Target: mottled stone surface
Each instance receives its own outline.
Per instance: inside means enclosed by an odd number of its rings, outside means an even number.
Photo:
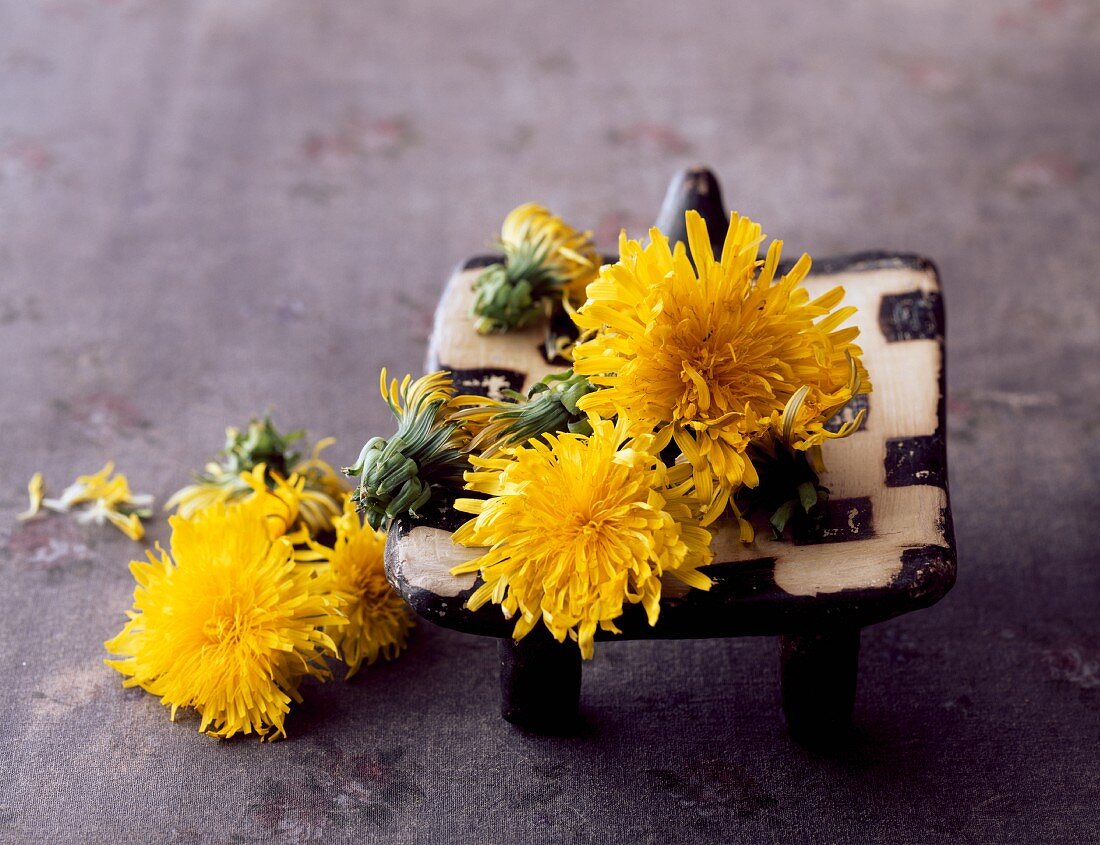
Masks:
[[[6,0],[0,3],[0,351],[8,363],[0,389],[0,679],[0,840],[11,842],[891,842],[1087,842],[1095,839],[1100,692],[1098,460],[1100,217],[1100,7],[1088,0],[729,4],[433,3]],[[949,452],[959,556],[959,584],[940,606],[865,631],[854,746],[837,760],[815,757],[790,744],[780,721],[774,641],[609,643],[585,671],[586,733],[574,740],[521,736],[497,716],[496,644],[421,625],[405,658],[344,683],[313,687],[289,723],[290,742],[212,742],[103,668],[101,642],[120,628],[133,585],[125,564],[142,549],[107,529],[85,529],[63,518],[19,527],[25,480],[39,468],[55,488],[113,457],[138,488],[165,497],[221,443],[223,427],[272,406],[279,421],[340,438],[332,459],[347,463],[387,416],[375,393],[378,368],[419,369],[437,293],[455,261],[481,251],[509,207],[534,198],[595,229],[607,249],[620,229],[643,233],[675,168],[704,160],[723,176],[729,203],[785,238],[789,248],[819,255],[873,248],[923,252],[940,263],[949,323]]]

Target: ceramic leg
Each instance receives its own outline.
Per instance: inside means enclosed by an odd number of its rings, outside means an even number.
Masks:
[[[581,674],[581,658],[576,642],[557,643],[546,631],[535,629],[518,643],[508,638],[500,640],[501,713],[505,719],[525,730],[541,733],[566,733],[577,725]]]
[[[854,702],[858,664],[860,630],[856,628],[838,628],[820,632],[783,635],[779,639],[781,668],[782,706],[789,729],[795,740],[805,745],[820,746],[835,745],[847,736]]]

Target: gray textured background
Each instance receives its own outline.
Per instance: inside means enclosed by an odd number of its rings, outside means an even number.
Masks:
[[[338,2],[0,1],[0,504],[0,840],[15,842],[825,842],[1096,842],[1100,677],[1097,544],[1100,131],[1100,6],[1087,0],[763,4]],[[923,252],[940,263],[948,308],[951,478],[960,557],[958,586],[941,605],[865,632],[855,745],[839,759],[818,758],[790,745],[779,719],[774,641],[608,644],[585,670],[586,735],[572,741],[525,738],[496,717],[495,644],[421,625],[405,659],[314,689],[289,723],[290,742],[210,741],[103,667],[101,642],[119,628],[133,586],[125,564],[141,549],[108,529],[85,530],[64,517],[18,527],[26,479],[40,468],[55,489],[110,458],[161,500],[220,445],[223,427],[272,406],[280,422],[341,439],[331,459],[348,463],[366,436],[389,425],[375,389],[378,368],[419,369],[435,297],[454,262],[483,248],[507,209],[526,199],[542,200],[612,244],[620,226],[638,235],[651,220],[674,168],[708,161],[725,180],[728,203],[815,256],[875,247]]]

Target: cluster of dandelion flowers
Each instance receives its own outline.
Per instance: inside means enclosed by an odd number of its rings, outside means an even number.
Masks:
[[[190,517],[172,516],[171,553],[148,554],[148,562],[133,562],[130,567],[137,583],[130,619],[120,633],[104,645],[116,658],[105,661],[125,677],[124,685],[142,687],[171,709],[172,719],[179,708],[194,708],[201,716],[199,730],[219,738],[255,733],[262,738],[285,736],[284,720],[292,701],[301,701],[298,688],[303,677],[328,678],[325,656],[336,656],[336,646],[328,632],[345,622],[339,597],[329,593],[313,567],[296,562],[292,542],[281,533],[282,520],[271,517],[272,504],[258,497],[245,503],[215,505]]]
[[[772,242],[763,261],[756,258],[765,237],[757,223],[733,213],[719,261],[714,257],[705,221],[692,210],[685,217],[691,258],[681,242],[673,249],[661,231],[652,228],[648,245],[621,237],[619,262],[601,267],[599,279],[588,286],[588,300],[573,318],[584,334],[573,350],[574,370],[600,388],[577,402],[581,411],[629,419],[636,430],[656,432],[658,450],[673,441],[693,468],[696,494],[706,507],[705,524],[719,516],[738,486],[754,487],[760,480],[747,450],[751,443],[770,444],[780,440],[794,449],[811,449],[830,435],[824,424],[857,393],[871,389],[855,341],[859,329],[839,327],[856,309],[842,306],[843,288],[835,288],[812,301],[802,283],[810,268],[810,257],[804,254],[783,277],[776,279],[782,242]]]
[[[708,589],[711,581],[697,569],[711,561],[710,534],[693,517],[693,501],[683,494],[683,478],[691,469],[666,467],[653,450],[653,438],[645,434],[630,440],[625,425],[594,419],[592,434],[548,434],[492,458],[470,457],[475,470],[467,473],[467,488],[490,496],[486,499],[457,499],[455,509],[477,515],[454,534],[455,543],[488,548],[483,555],[452,570],[456,574],[478,571],[484,581],[467,602],[475,610],[490,600],[500,605],[508,618],[517,617],[513,635],[518,641],[541,620],[558,641],[575,638],[585,659],[593,655],[596,628],[618,634],[614,621],[622,615],[624,604],[641,602],[651,625],[658,619],[663,575],[674,576],[692,587]]]
[[[324,561],[330,589],[342,599],[347,623],[334,629],[330,633],[348,670],[347,677],[352,677],[364,662],[371,665],[380,657],[393,660],[404,648],[412,623],[406,604],[387,581],[384,570],[385,532],[375,530],[363,521],[350,497],[345,502],[343,514],[335,520],[336,539],[331,547],[309,541],[309,551],[299,553],[299,560]]]

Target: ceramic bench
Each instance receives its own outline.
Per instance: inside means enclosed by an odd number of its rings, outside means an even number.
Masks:
[[[765,526],[751,545],[740,543],[735,525],[721,520],[713,526],[715,562],[704,570],[715,581],[711,591],[694,591],[668,583],[657,625],[650,628],[639,605],[630,605],[618,624],[622,635],[596,634],[611,645],[619,639],[779,636],[783,709],[792,735],[804,742],[823,742],[842,734],[853,707],[861,627],[936,603],[955,580],[956,558],[947,487],[944,396],[944,311],[936,268],[929,260],[910,254],[866,253],[834,258],[816,259],[805,283],[812,297],[840,284],[846,288],[845,304],[857,305],[861,347],[875,390],[838,414],[837,424],[866,407],[866,420],[858,433],[826,445],[823,484],[831,490],[824,536],[809,545],[775,540]],[[451,532],[469,517],[444,505],[418,519],[400,518],[392,524],[386,554],[387,577],[420,617],[450,628],[500,639],[502,715],[528,731],[567,732],[578,708],[582,664],[575,643],[557,644],[541,626],[517,644],[510,637],[513,625],[493,603],[471,613],[464,604],[476,585],[476,575],[451,576],[450,569],[478,553],[451,543]],[[562,364],[546,360],[546,324],[507,335],[476,335],[467,316],[474,278],[496,255],[469,259],[457,268],[440,297],[426,368],[450,370],[460,392],[496,395],[504,388],[524,390]],[[672,239],[683,239],[683,210],[695,207],[707,220],[710,233],[724,235],[728,223],[717,182],[711,172],[697,168],[682,173],[672,182],[657,224]]]

